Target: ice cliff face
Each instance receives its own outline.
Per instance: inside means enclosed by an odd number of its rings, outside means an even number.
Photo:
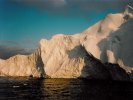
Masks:
[[[49,77],[54,78],[75,78],[80,77],[89,78],[104,79],[108,78],[108,74],[104,67],[99,65],[103,65],[102,64],[98,64],[94,63],[93,57],[89,54],[88,53],[85,49],[80,43],[79,39],[74,37],[75,36],[70,36],[60,35],[62,34],[54,36],[51,40],[42,39],[40,42],[41,52],[41,57],[44,64],[44,68],[45,72]]]
[[[41,58],[39,52],[40,54],[39,50],[35,50],[37,51],[32,54],[27,56],[25,55],[17,55],[10,58],[6,60],[0,60],[0,75],[3,76],[26,76],[41,77],[39,76],[43,75],[44,70],[43,69],[43,63],[41,62]]]
[[[6,60],[0,60],[0,74],[4,76],[28,76],[41,77],[39,76],[45,77],[47,76],[53,78],[75,78],[82,77],[89,78],[104,79],[108,79],[110,78],[118,80],[119,79],[128,79],[128,76],[126,72],[131,72],[133,65],[132,60],[133,62],[133,48],[131,42],[133,38],[132,31],[133,33],[133,12],[132,7],[128,6],[127,6],[125,11],[121,13],[115,14],[110,14],[102,20],[97,23],[83,32],[79,34],[71,35],[66,35],[60,34],[53,36],[50,40],[44,39],[40,40],[40,45],[36,52],[31,55],[25,56],[27,55],[18,55],[10,58]],[[113,66],[109,64],[106,65],[102,64],[106,62],[111,63],[118,63],[122,68],[118,66]]]
[[[84,34],[85,38],[84,42],[82,42],[84,45],[87,51],[91,53],[97,58],[101,60],[103,62],[117,63],[122,67],[126,69],[126,70],[130,72],[132,68],[128,68],[131,67],[133,67],[133,62],[132,64],[133,58],[133,48],[131,42],[133,38],[133,34],[132,36],[133,30],[133,9],[129,6],[127,6],[125,11],[123,13],[115,14],[110,14],[101,21],[100,21],[96,24],[83,32],[82,34]]]

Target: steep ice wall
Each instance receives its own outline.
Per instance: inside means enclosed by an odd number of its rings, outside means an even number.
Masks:
[[[93,62],[91,55],[89,55],[85,49],[80,43],[79,39],[72,36],[66,36],[61,34],[55,36],[50,40],[43,39],[40,41],[41,53],[41,57],[43,61],[44,65],[44,69],[46,74],[47,75],[52,78],[78,78],[76,77],[92,78],[105,79],[109,77],[109,73],[107,71],[101,63],[99,65],[94,63],[96,61],[94,60]]]
[[[93,26],[86,30],[82,33],[83,35],[82,44],[84,45],[88,52],[92,53],[95,57],[99,59],[103,62],[117,63],[119,64],[126,69],[131,69],[129,70],[127,71],[132,71],[130,70],[133,69],[128,67],[133,67],[133,62],[132,64],[133,58],[133,47],[131,43],[133,38],[133,9],[129,6],[127,6],[125,11],[123,13],[115,14],[110,14],[101,21],[100,21]]]
[[[1,58],[0,63],[0,75],[3,76],[28,76],[39,77],[44,74],[43,67],[43,62],[42,64],[41,59],[39,55],[40,55],[39,52],[39,48],[36,52],[30,55],[17,55],[10,58],[6,60],[2,60]]]
[[[95,25],[83,32],[84,35],[85,33],[86,39],[87,40],[83,41],[84,46],[86,47],[87,51],[92,53],[95,57],[103,61],[103,62],[107,62],[107,61],[114,63],[114,58],[112,58],[112,54],[109,55],[109,60],[107,60],[105,53],[106,53],[107,46],[112,45],[108,43],[112,41],[111,39],[115,39],[111,36],[110,36],[113,32],[117,31],[122,24],[124,23],[123,14],[109,14],[105,19],[99,22]]]

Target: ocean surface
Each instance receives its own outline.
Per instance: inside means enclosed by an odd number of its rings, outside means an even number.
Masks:
[[[1,76],[0,81],[0,100],[133,100],[133,83],[131,82],[127,82],[109,81],[92,80],[78,79],[44,79],[24,78],[2,78]]]

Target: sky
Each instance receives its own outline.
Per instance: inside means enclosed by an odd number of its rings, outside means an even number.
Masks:
[[[0,52],[0,57],[4,57],[2,56],[9,53],[6,52],[14,52],[11,54],[14,54],[17,50],[17,54],[19,52],[27,52],[32,51],[28,49],[33,49],[37,47],[39,40],[43,38],[47,38],[48,39],[52,37],[53,35],[61,33],[66,34],[72,34],[79,33],[83,31],[93,25],[100,20],[104,18],[107,14],[112,13],[116,13],[124,11],[125,6],[128,4],[132,6],[133,5],[133,1],[131,0],[0,0],[0,50],[2,53]]]

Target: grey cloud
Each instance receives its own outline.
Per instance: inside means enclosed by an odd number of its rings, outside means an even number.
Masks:
[[[58,8],[63,7],[66,5],[66,0],[12,0],[9,2],[14,3],[21,4],[25,4],[30,6],[34,6],[42,9],[47,10],[53,9],[54,11],[54,8]]]
[[[12,47],[0,45],[0,58],[3,59],[8,59],[8,58],[18,54],[26,55],[31,54],[34,50],[33,49],[29,49],[28,51],[28,49],[24,49],[19,47]]]
[[[68,13],[68,14],[72,12],[70,11],[76,10],[80,12],[80,13],[85,12],[89,12],[87,13],[94,11],[105,11],[111,9],[120,9],[124,8],[124,6],[128,4],[132,6],[133,6],[133,1],[131,0],[107,0],[109,1],[105,0],[11,0],[12,2],[16,2],[18,4],[24,4],[34,6],[42,10],[46,10],[50,12],[56,13],[60,13],[65,14],[63,13]]]
[[[0,41],[0,58],[3,59],[7,59],[12,56],[19,54],[27,55],[33,53],[34,51],[34,49],[31,49],[25,48],[18,43],[13,41]]]
[[[87,21],[91,23],[92,20],[92,23],[94,19],[92,18],[94,17],[101,13],[107,14],[112,12],[112,10],[117,12],[121,12],[125,10],[124,9],[126,5],[130,5],[133,6],[133,1],[131,0],[12,0],[9,2],[15,3],[22,5],[24,5],[36,8],[37,9],[41,12],[44,13],[45,11],[52,14],[57,15],[66,16],[70,17],[69,16],[77,17],[75,16],[80,16],[82,17]]]

